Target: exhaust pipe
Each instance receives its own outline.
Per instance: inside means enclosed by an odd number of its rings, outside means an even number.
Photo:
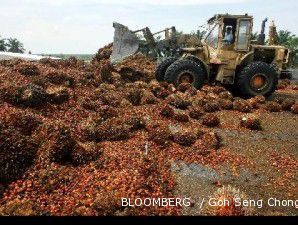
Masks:
[[[265,18],[262,22],[261,31],[258,37],[258,44],[260,45],[264,45],[265,43],[265,29],[266,23],[268,20],[268,18]]]

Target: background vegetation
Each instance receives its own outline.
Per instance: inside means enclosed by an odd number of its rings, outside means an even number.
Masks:
[[[4,51],[16,53],[24,53],[25,51],[24,45],[20,41],[15,38],[11,38],[5,39],[0,36],[0,51]]]

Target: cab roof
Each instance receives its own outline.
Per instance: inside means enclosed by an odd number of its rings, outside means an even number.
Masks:
[[[251,19],[254,17],[247,14],[239,15],[234,15],[230,14],[226,13],[228,14],[216,14],[211,18],[208,20],[209,25],[211,23],[212,23],[217,20],[221,18],[236,18],[234,19],[243,18],[247,18]]]

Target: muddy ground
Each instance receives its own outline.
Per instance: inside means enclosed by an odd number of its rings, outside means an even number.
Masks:
[[[229,127],[220,129],[215,129],[222,137],[224,141],[224,145],[237,155],[241,155],[246,157],[253,163],[253,167],[240,167],[236,168],[226,163],[216,170],[194,163],[188,166],[181,161],[178,164],[173,165],[173,170],[177,177],[178,185],[176,190],[179,195],[186,197],[190,197],[193,201],[198,203],[194,208],[188,207],[183,210],[183,214],[188,215],[198,215],[205,214],[205,211],[200,209],[199,204],[202,198],[208,199],[221,185],[230,185],[244,192],[248,199],[258,200],[263,199],[265,203],[269,198],[274,197],[281,199],[297,199],[297,164],[289,165],[294,172],[288,175],[287,168],[278,168],[279,161],[274,159],[272,155],[277,155],[297,159],[298,155],[298,128],[298,117],[286,112],[278,112],[276,113],[261,113],[260,117],[263,123],[264,131],[239,131]],[[268,207],[266,203],[261,209],[255,208],[255,215],[297,215],[297,208],[293,207]],[[237,126],[239,115],[231,112],[220,112],[218,114],[224,124],[227,123]]]
[[[236,154],[245,156],[253,163],[253,167],[240,167],[236,168],[226,163],[216,170],[196,163],[188,165],[181,161],[172,164],[172,170],[178,182],[176,193],[182,196],[191,198],[195,204],[194,207],[186,207],[182,210],[184,215],[196,215],[209,214],[208,209],[209,200],[214,194],[219,187],[226,186],[234,187],[235,189],[243,191],[248,200],[263,200],[262,208],[258,206],[256,201],[253,215],[297,215],[298,211],[297,207],[289,206],[280,206],[272,207],[268,206],[268,199],[273,197],[282,200],[297,200],[298,196],[297,180],[298,182],[297,163],[289,163],[285,166],[281,166],[282,160],[291,158],[297,162],[298,154],[298,117],[288,112],[269,112],[260,111],[252,112],[261,119],[263,127],[263,131],[241,131],[232,128],[237,126],[239,122],[239,112],[221,111],[217,113],[223,124],[220,129],[215,129],[221,136],[224,141],[224,145]],[[298,101],[298,93],[291,90],[278,90],[268,99],[289,98]],[[298,81],[298,71],[294,70],[292,82]],[[203,207],[200,207],[203,197],[205,200]],[[248,116],[244,112],[241,116]],[[280,156],[280,158],[275,158],[272,156]]]

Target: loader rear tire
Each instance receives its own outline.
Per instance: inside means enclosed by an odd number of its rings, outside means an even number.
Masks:
[[[173,83],[176,87],[180,85],[178,84],[185,83],[189,83],[193,85],[196,89],[200,89],[203,85],[205,81],[206,78],[204,69],[200,65],[195,62],[191,60],[185,59],[181,59],[179,60],[178,60],[168,67],[165,74],[165,80],[169,83]]]
[[[174,57],[170,57],[165,59],[157,66],[157,68],[155,72],[155,77],[157,80],[157,81],[161,82],[165,80],[164,78],[166,71],[170,65],[176,61],[178,59]]]
[[[278,82],[278,75],[276,70],[273,66],[269,64],[264,62],[259,61],[257,62],[253,62],[246,66],[242,70],[237,77],[236,84],[237,88],[241,95],[245,97],[253,97],[257,95],[270,96],[276,89]]]

